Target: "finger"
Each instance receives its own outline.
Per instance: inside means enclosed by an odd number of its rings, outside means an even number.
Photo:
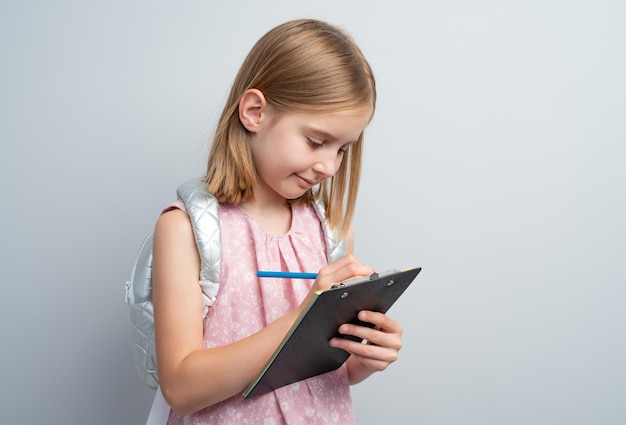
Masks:
[[[366,265],[360,261],[353,255],[347,255],[330,264],[321,270],[327,271],[332,274],[339,274],[343,275],[343,279],[353,278],[352,277],[368,275],[376,271],[370,266]]]
[[[360,357],[364,361],[368,362],[372,367],[378,370],[381,370],[389,364],[397,360],[399,351],[397,349],[379,345],[359,343],[348,339],[338,337],[330,340],[331,346],[345,350],[352,355]]]
[[[352,336],[364,340],[366,340],[369,345],[374,345],[386,348],[390,348],[397,351],[401,349],[402,345],[400,333],[390,333],[380,329],[350,324],[344,324],[339,327],[339,333]]]
[[[333,285],[356,277],[367,276],[376,271],[372,267],[364,264],[351,255],[347,255],[339,260],[324,267],[319,271],[316,283],[318,289],[328,289]]]
[[[398,322],[385,314],[378,312],[364,310],[359,312],[358,319],[364,322],[373,324],[375,329],[380,330],[387,333],[393,333],[401,335],[403,330],[399,322]]]

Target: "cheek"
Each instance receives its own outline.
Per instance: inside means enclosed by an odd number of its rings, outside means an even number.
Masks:
[[[258,153],[254,159],[257,169],[260,174],[269,178],[269,176],[280,177],[299,171],[306,166],[305,161],[306,157],[293,146],[282,144],[280,145],[275,145],[271,148]]]
[[[288,141],[280,144],[270,155],[277,167],[285,168],[288,167],[293,168],[306,167],[310,159],[310,155],[307,151],[307,147],[294,141]]]
[[[342,163],[346,158],[347,155],[345,154],[341,155],[338,155],[335,164],[335,174],[340,168]]]
[[[264,168],[266,172],[278,173],[299,171],[309,166],[310,158],[309,148],[307,144],[299,139],[300,135],[290,129],[283,129],[279,127],[273,129],[262,137],[259,141],[262,143],[256,145],[253,150],[255,162],[259,168]]]

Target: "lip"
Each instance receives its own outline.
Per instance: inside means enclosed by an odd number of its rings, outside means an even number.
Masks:
[[[308,186],[311,187],[315,186],[318,183],[314,180],[312,180],[304,177],[298,174],[295,175]]]

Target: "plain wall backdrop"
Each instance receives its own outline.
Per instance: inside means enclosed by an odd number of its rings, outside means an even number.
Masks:
[[[359,424],[481,425],[490,424],[626,424],[626,147],[626,5],[618,1],[388,1],[245,2],[59,1],[0,2],[0,180],[2,195],[0,234],[2,292],[0,298],[0,422],[8,424],[143,424],[153,395],[136,377],[132,362],[128,313],[123,290],[141,241],[153,226],[161,208],[174,199],[177,184],[204,172],[209,140],[235,74],[253,43],[271,27],[293,18],[316,17],[345,27],[359,43],[377,75],[379,98],[376,115],[366,133],[364,172],[355,226],[357,256],[380,270],[422,265],[423,272],[389,313],[404,325],[404,346],[397,364],[352,389]]]

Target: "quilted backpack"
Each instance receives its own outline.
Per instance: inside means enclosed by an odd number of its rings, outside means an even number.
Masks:
[[[130,314],[134,361],[137,372],[144,383],[155,390],[158,386],[157,366],[154,333],[154,319],[152,299],[152,255],[153,235],[152,231],[144,240],[137,255],[130,280],[125,283],[126,302],[129,306]],[[201,260],[200,283],[203,294],[203,304],[207,309],[214,303],[218,292],[221,263],[221,235],[218,210],[219,203],[215,197],[206,191],[205,183],[199,178],[184,183],[177,188],[177,198],[183,201],[191,221],[196,243]],[[325,219],[325,209],[322,201],[318,200],[313,204],[324,231],[329,263],[343,257],[345,250],[345,241],[339,240],[329,227]]]

